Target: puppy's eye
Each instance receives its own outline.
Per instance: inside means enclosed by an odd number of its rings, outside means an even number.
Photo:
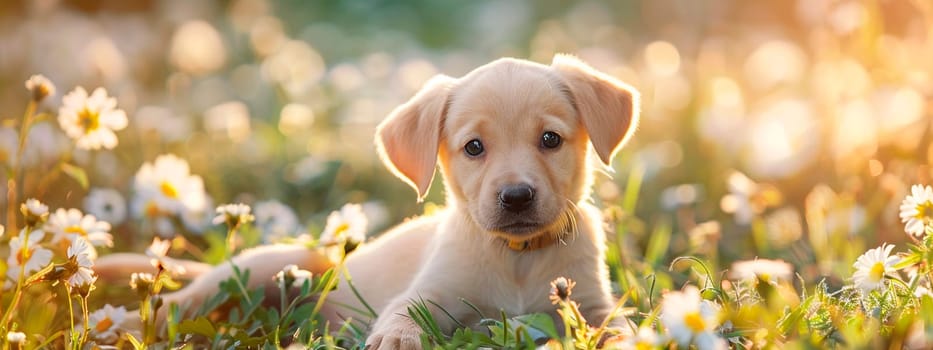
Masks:
[[[484,152],[484,148],[482,142],[477,139],[472,140],[468,141],[464,148],[465,153],[470,156],[478,156]]]
[[[554,132],[548,131],[542,135],[541,141],[541,145],[546,148],[552,149],[556,148],[560,146],[562,141],[560,135]]]

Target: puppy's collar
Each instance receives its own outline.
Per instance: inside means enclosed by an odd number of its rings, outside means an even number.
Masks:
[[[563,233],[557,234],[547,233],[528,240],[521,241],[517,240],[506,240],[506,246],[511,250],[517,252],[523,252],[532,251],[549,247],[562,241]]]

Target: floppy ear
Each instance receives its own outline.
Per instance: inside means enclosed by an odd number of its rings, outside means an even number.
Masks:
[[[427,82],[416,95],[407,102],[395,108],[385,120],[376,129],[376,145],[380,157],[389,170],[416,190],[419,202],[423,199],[429,188],[435,172],[442,119],[447,102],[449,88],[457,80],[445,75],[437,75]]]
[[[603,163],[608,165],[614,155],[628,139],[637,127],[639,116],[639,94],[634,88],[612,77],[594,69],[573,56],[559,54],[554,57],[551,66],[567,84],[576,109],[588,134],[596,152]]]

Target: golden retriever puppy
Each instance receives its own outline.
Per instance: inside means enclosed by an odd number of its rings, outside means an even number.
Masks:
[[[614,308],[604,256],[604,223],[600,212],[588,202],[592,173],[598,161],[606,165],[635,130],[638,119],[638,94],[633,88],[593,69],[572,56],[557,55],[550,66],[506,57],[487,64],[458,79],[440,75],[429,81],[411,100],[395,109],[377,130],[376,142],[380,156],[392,172],[415,189],[420,200],[426,194],[439,164],[446,188],[446,208],[436,214],[407,221],[349,255],[345,265],[362,296],[378,313],[366,342],[369,349],[420,349],[420,330],[406,312],[413,300],[429,300],[446,310],[431,309],[443,330],[450,331],[456,324],[446,313],[464,325],[475,325],[480,316],[460,299],[468,301],[486,315],[498,315],[500,310],[511,316],[537,312],[557,314],[549,299],[549,282],[562,275],[575,281],[574,298],[579,302],[583,316],[592,323],[602,322]],[[287,263],[310,269],[323,266],[318,255],[302,247],[270,246],[249,250],[232,261],[242,269],[251,269],[251,286],[266,282]],[[345,281],[328,296],[324,313],[332,323],[368,317],[351,311],[364,309]],[[232,272],[227,263],[201,276],[188,287],[165,297],[166,302],[188,301],[196,304]]]

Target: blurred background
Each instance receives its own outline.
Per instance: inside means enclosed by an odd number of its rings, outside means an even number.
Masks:
[[[0,1],[0,160],[15,154],[16,125],[30,96],[22,84],[31,74],[44,73],[57,87],[57,93],[39,108],[52,116],[32,129],[24,162],[28,168],[25,191],[56,207],[83,207],[89,191],[109,188],[115,206],[123,206],[125,219],[114,222],[117,251],[145,245],[153,235],[133,206],[133,176],[143,163],[170,152],[189,162],[192,173],[202,177],[211,203],[280,204],[270,211],[281,234],[317,233],[327,213],[349,202],[363,204],[373,232],[423,211],[412,190],[389,174],[377,159],[373,144],[374,126],[436,73],[458,76],[502,55],[548,63],[556,52],[569,52],[638,88],[643,94],[643,118],[637,135],[616,160],[614,177],[599,177],[593,199],[621,220],[620,237],[662,264],[679,254],[719,254],[724,261],[756,257],[784,257],[814,274],[848,271],[855,257],[880,242],[907,242],[896,209],[912,183],[930,183],[933,159],[931,100],[933,89],[933,3],[925,0],[673,1],[305,1],[121,1]],[[76,87],[105,87],[129,117],[129,127],[117,133],[121,144],[113,151],[76,151],[54,120],[63,95]],[[89,171],[89,190],[65,178],[41,179],[63,157]],[[195,236],[205,231],[221,231],[201,221],[177,226],[175,232]],[[442,203],[442,188],[435,183],[427,202]],[[659,231],[672,232],[667,243],[651,239]],[[659,256],[652,255],[652,245],[664,247]]]

